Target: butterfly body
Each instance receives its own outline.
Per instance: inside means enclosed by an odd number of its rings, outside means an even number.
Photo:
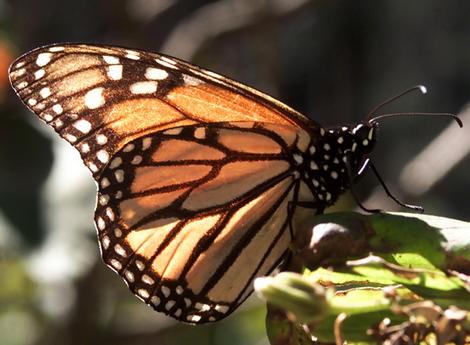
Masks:
[[[10,76],[13,87],[26,105],[80,152],[83,160],[99,185],[95,220],[102,257],[105,263],[122,277],[133,292],[153,308],[184,322],[201,323],[219,320],[232,312],[250,295],[255,277],[269,274],[284,258],[293,235],[289,229],[292,208],[307,207],[318,213],[334,202],[350,183],[346,161],[355,174],[365,154],[369,153],[376,141],[376,125],[367,123],[327,130],[279,101],[234,81],[179,60],[162,55],[116,47],[65,44],[43,47],[26,54],[12,64]]]

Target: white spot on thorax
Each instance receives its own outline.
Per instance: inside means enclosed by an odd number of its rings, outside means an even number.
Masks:
[[[340,136],[337,140],[338,143],[341,144],[345,141],[344,140],[342,136]]]
[[[374,128],[371,128],[368,133],[368,139],[371,140],[372,140],[374,132]]]
[[[87,92],[85,96],[85,105],[90,109],[95,109],[100,107],[105,104],[105,99],[103,95],[104,88],[102,87],[97,87]]]
[[[332,171],[331,174],[330,174],[333,179],[337,179],[338,177],[338,173],[336,171]]]
[[[352,133],[355,134],[359,129],[363,127],[363,124],[361,124],[357,125],[354,129],[353,127]]]
[[[363,146],[367,146],[368,144],[369,143],[367,139],[364,139],[362,143]]]
[[[36,64],[41,67],[47,65],[51,60],[52,53],[40,53],[37,58],[36,60]]]
[[[310,164],[310,169],[313,170],[317,170],[319,169],[317,164],[315,163],[317,162],[311,161]]]
[[[357,147],[357,143],[354,142],[352,146],[352,147],[351,151],[354,152],[355,152],[355,151]]]
[[[136,94],[148,94],[156,92],[158,83],[154,81],[140,81],[142,82],[137,82],[131,85],[130,84],[130,89],[131,93]]]
[[[313,154],[317,151],[316,150],[315,146],[310,146],[309,150],[310,154],[314,155]]]
[[[151,67],[146,68],[145,77],[146,78],[150,80],[163,80],[167,78],[168,76],[168,72],[162,69]]]

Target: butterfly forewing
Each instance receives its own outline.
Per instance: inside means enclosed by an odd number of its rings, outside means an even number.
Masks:
[[[297,180],[290,162],[291,154],[308,134],[285,126],[245,122],[237,125],[225,123],[179,127],[148,135],[131,142],[117,153],[98,181],[100,188],[98,205],[95,218],[104,261],[123,277],[134,293],[156,309],[183,321],[197,323],[219,320],[232,311],[251,293],[253,279],[258,276],[269,274],[283,256],[291,239],[288,228],[288,204],[293,198],[293,187]],[[236,141],[242,136],[245,141]]]
[[[173,58],[146,52],[114,47],[82,45],[57,45],[37,49],[21,57],[13,63],[10,72],[11,83],[22,100],[29,108],[50,125],[64,138],[78,149],[87,167],[97,176],[114,154],[128,142],[143,135],[170,128],[198,123],[238,121],[254,121],[292,125],[313,125],[305,117],[270,97],[226,78]]]

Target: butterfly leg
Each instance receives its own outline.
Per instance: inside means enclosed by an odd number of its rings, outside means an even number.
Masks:
[[[365,207],[360,201],[355,191],[354,186],[354,180],[358,177],[362,175],[368,166],[370,161],[371,160],[366,160],[362,166],[356,174],[356,176],[353,176],[351,165],[351,155],[350,153],[346,155],[346,164],[345,162],[347,174],[348,176],[351,193],[356,203],[360,208],[366,212],[371,213],[379,213],[383,211],[379,209],[370,209]]]
[[[371,213],[378,213],[383,211],[379,209],[369,209],[362,205],[357,196],[354,189],[354,180],[363,175],[367,168],[370,167],[387,195],[389,197],[396,203],[402,207],[414,210],[414,211],[423,212],[424,210],[421,206],[417,206],[403,203],[394,196],[390,191],[381,177],[378,171],[373,163],[368,159],[364,163],[354,177],[351,168],[351,156],[347,154],[346,168],[348,175],[351,192],[355,201],[360,208],[365,211]]]
[[[386,193],[388,197],[390,197],[394,202],[403,207],[406,208],[422,213],[424,211],[423,207],[404,203],[399,200],[391,193],[381,177],[375,166],[371,161],[369,165],[370,166],[375,175],[379,181],[382,187]]]
[[[297,183],[294,187],[293,196],[293,200],[288,202],[287,208],[289,224],[289,231],[292,239],[294,237],[293,224],[292,222],[296,207],[300,207],[310,209],[314,209],[317,211],[316,214],[322,214],[324,209],[323,203],[315,201],[310,202],[304,201],[298,201],[299,195],[300,183]]]

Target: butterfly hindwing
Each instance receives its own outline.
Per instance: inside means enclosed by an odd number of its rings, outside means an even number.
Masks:
[[[239,121],[255,121],[295,126],[312,126],[312,122],[297,112],[268,96],[229,79],[182,61],[158,54],[116,47],[64,44],[39,48],[22,56],[13,63],[10,69],[11,82],[17,93],[26,105],[79,151],[87,167],[97,176],[118,150],[134,139],[146,134],[175,127],[200,123]]]
[[[122,276],[135,294],[156,309],[185,322],[200,323],[221,319],[230,313],[251,293],[253,279],[258,276],[269,274],[282,258],[291,239],[288,227],[288,203],[292,200],[294,184],[301,183],[296,177],[291,162],[291,152],[308,143],[305,132],[284,126],[249,122],[179,127],[144,136],[129,143],[117,153],[98,181],[100,188],[95,219],[104,261]]]

